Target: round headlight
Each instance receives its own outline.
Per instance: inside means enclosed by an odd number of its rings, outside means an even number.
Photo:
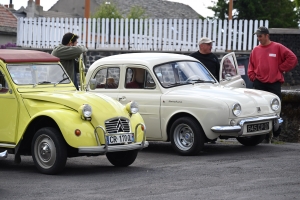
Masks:
[[[90,105],[86,104],[84,104],[82,109],[82,113],[85,118],[90,118],[92,114],[92,107]]]
[[[139,110],[138,104],[134,101],[132,102],[131,103],[130,108],[130,112],[133,114],[137,113]]]
[[[134,114],[138,112],[139,110],[138,104],[134,101],[130,102],[126,104],[126,109],[130,114]]]
[[[278,99],[276,98],[275,98],[271,100],[271,109],[274,111],[278,110],[280,105],[280,103]]]
[[[239,116],[241,113],[241,105],[238,103],[237,103],[233,105],[232,112],[235,116]]]

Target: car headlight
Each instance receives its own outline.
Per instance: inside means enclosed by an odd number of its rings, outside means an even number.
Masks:
[[[79,109],[81,113],[83,118],[87,120],[90,120],[92,115],[92,108],[91,106],[87,104],[83,104]]]
[[[237,104],[234,104],[232,108],[232,112],[235,116],[239,116],[241,113],[241,105],[239,103],[235,103]]]
[[[126,110],[131,114],[136,114],[139,110],[138,104],[134,101],[130,102],[126,105]]]
[[[278,99],[276,98],[275,98],[271,100],[271,109],[274,111],[278,110],[280,106],[280,103]]]

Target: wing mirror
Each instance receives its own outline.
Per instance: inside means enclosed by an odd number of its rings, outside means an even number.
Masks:
[[[91,90],[95,90],[97,84],[96,79],[90,79],[89,86]]]
[[[225,78],[228,82],[229,81],[232,79],[232,76],[229,74],[225,74]]]

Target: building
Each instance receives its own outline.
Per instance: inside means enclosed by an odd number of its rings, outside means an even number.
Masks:
[[[11,12],[9,7],[7,6],[0,5],[0,45],[5,45],[9,43],[16,43],[17,27],[17,17]]]

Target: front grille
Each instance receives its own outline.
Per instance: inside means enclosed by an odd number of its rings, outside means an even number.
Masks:
[[[130,127],[130,123],[128,119],[124,118],[115,118],[113,119],[107,120],[105,123],[106,132],[110,134],[122,132],[131,132]]]

